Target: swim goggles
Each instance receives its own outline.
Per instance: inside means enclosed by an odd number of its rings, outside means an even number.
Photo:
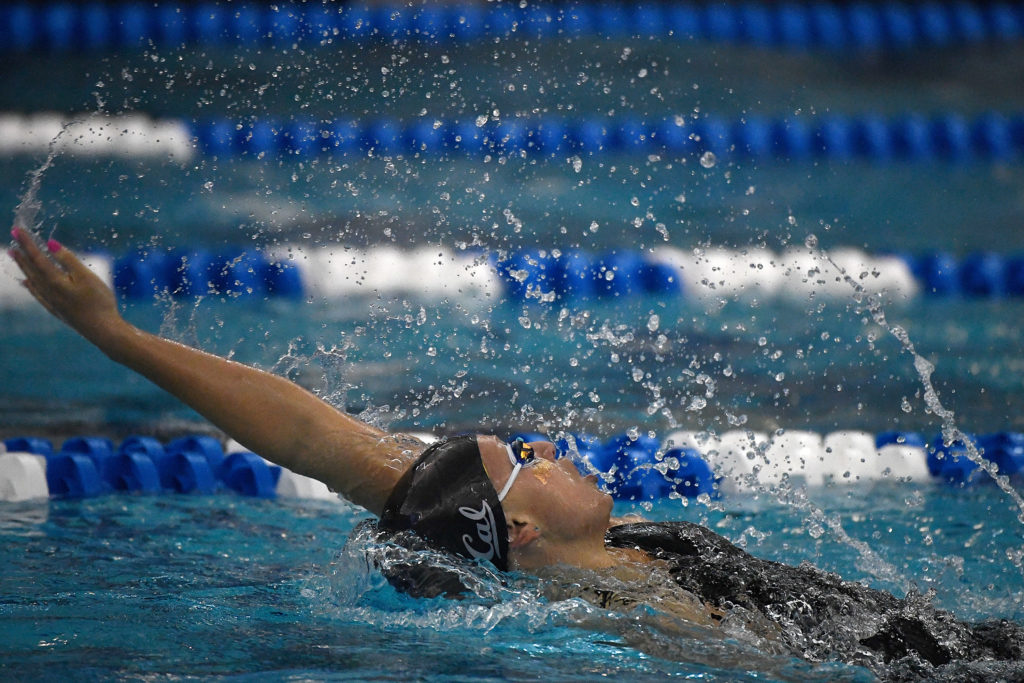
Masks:
[[[510,444],[505,444],[510,462],[513,466],[513,470],[509,478],[503,488],[498,495],[499,503],[503,500],[513,484],[522,468],[535,461],[535,455],[533,447],[525,442],[522,438],[517,438]]]

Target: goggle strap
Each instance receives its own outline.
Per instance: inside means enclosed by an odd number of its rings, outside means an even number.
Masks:
[[[522,467],[522,463],[517,463],[514,468],[502,490],[498,493],[498,501],[502,502],[516,479]]]
[[[512,446],[507,443],[505,445],[505,449],[509,454],[509,462],[512,463],[512,474],[509,475],[509,480],[505,482],[505,485],[498,496],[498,502],[501,503],[509,493],[509,489],[522,468],[522,463],[519,462],[512,450]]]

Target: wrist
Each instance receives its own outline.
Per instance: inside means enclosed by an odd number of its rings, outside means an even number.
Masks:
[[[98,321],[87,329],[78,329],[79,333],[115,362],[122,362],[123,358],[140,331],[121,317],[115,314],[108,319]]]

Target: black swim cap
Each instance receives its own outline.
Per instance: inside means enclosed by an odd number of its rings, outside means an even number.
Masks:
[[[508,537],[505,518],[495,489],[484,468],[476,435],[468,435],[441,441],[430,446],[399,480],[386,502],[379,524],[381,529],[391,531],[411,530],[437,547],[470,559],[491,561],[499,570],[508,571]]]

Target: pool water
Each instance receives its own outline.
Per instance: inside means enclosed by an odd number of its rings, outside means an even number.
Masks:
[[[544,679],[872,680],[868,669],[762,653],[742,632],[727,638],[646,611],[620,613],[550,596],[542,581],[524,576],[491,588],[499,600],[419,601],[396,594],[348,541],[363,513],[342,503],[216,496],[113,496],[0,505],[0,671],[11,680],[226,677],[249,679]],[[434,298],[412,294],[301,300],[165,299],[126,302],[126,316],[144,328],[287,375],[344,409],[385,428],[444,434],[476,429],[505,436],[517,431],[584,432],[606,439],[634,430],[663,437],[673,430],[914,430],[931,436],[942,428],[910,356],[851,289],[848,297],[702,301],[648,297],[547,305],[489,298]],[[728,160],[708,167],[689,161],[611,154],[582,159],[355,158],[302,160],[197,158],[186,163],[58,157],[42,177],[38,229],[77,249],[122,254],[139,247],[420,246],[436,244],[498,256],[518,248],[728,248],[856,247],[869,253],[992,250],[1007,256],[1024,248],[1024,170],[1018,162],[910,163]],[[1020,110],[1020,46],[966,47],[863,59],[693,43],[592,40],[559,45],[512,41],[458,48],[394,46],[297,51],[269,47],[61,58],[18,56],[0,63],[0,107],[6,110],[141,110],[157,116],[372,116],[476,116],[480,111],[660,115],[673,112],[778,113]],[[784,493],[769,491],[708,501],[668,499],[618,509],[657,519],[702,522],[759,557],[818,566],[899,594],[915,589],[963,619],[1024,619],[1021,512],[997,486],[881,483]],[[211,430],[194,413],[105,358],[37,308],[0,309],[0,436],[171,435]],[[921,297],[883,308],[887,320],[907,330],[918,353],[936,365],[931,381],[960,428],[968,432],[1023,431],[1022,300]],[[0,199],[13,210],[42,158],[0,159]],[[1020,678],[1020,670],[980,666],[935,675]]]
[[[4,672],[13,680],[85,680],[201,677],[460,680],[490,678],[577,680],[617,675],[633,679],[692,676],[710,680],[872,680],[868,670],[833,663],[810,664],[789,656],[760,654],[740,638],[725,638],[694,627],[688,632],[642,611],[627,616],[574,599],[561,601],[547,597],[535,580],[520,576],[499,591],[503,600],[417,600],[398,594],[367,563],[359,549],[343,550],[354,525],[366,515],[346,504],[323,501],[258,500],[225,494],[216,496],[110,496],[89,500],[7,504],[0,511]],[[869,491],[818,493],[829,516],[840,516],[848,536],[871,547],[864,555],[829,532],[817,533],[812,507],[789,506],[770,500],[724,502],[714,510],[667,500],[648,509],[620,506],[618,512],[638,511],[653,519],[686,519],[705,523],[757,555],[791,563],[806,561],[895,592],[914,587],[966,619],[1023,618],[1019,562],[1014,510],[987,491],[881,485]]]

